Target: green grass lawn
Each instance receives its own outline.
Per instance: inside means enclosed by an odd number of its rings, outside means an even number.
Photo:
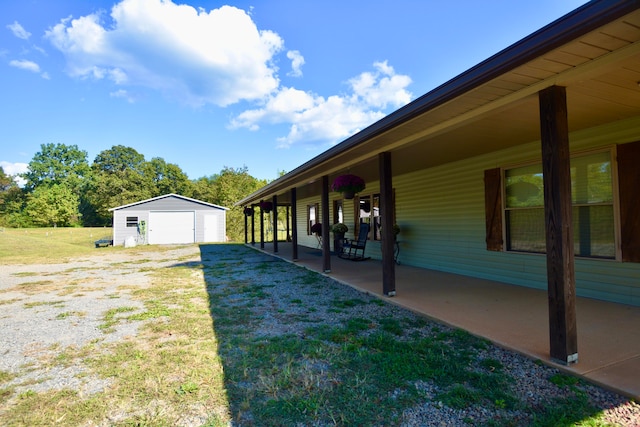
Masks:
[[[70,228],[0,228],[0,264],[19,264],[50,263],[62,262],[66,259],[91,255],[98,255],[102,253],[123,250],[123,246],[95,248],[95,241],[104,238],[111,239],[113,229],[104,227],[88,228]],[[160,246],[145,246],[143,247],[133,248],[133,252],[144,250],[146,251],[163,250]]]
[[[111,228],[23,228],[19,229],[7,228],[0,228],[0,262],[7,264],[30,263],[40,263],[57,262],[63,258],[81,256],[94,253],[91,249],[95,249],[94,241],[111,235]]]

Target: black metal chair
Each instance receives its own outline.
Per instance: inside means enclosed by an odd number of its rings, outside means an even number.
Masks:
[[[368,235],[371,226],[367,223],[361,223],[360,226],[357,240],[351,240],[345,239],[342,249],[342,253],[338,255],[341,258],[356,261],[361,261],[371,258],[364,256]]]

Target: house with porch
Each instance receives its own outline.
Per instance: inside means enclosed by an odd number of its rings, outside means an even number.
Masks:
[[[556,20],[338,144],[238,202],[241,206],[258,208],[261,200],[285,207],[290,214],[292,255],[295,261],[300,247],[317,247],[319,241],[310,228],[321,222],[322,271],[331,272],[333,244],[329,225],[340,222],[348,225],[347,239],[356,237],[362,222],[371,225],[366,246],[367,256],[382,262],[380,285],[387,296],[403,293],[395,280],[397,248],[402,264],[548,291],[550,357],[564,365],[577,362],[576,295],[640,307],[640,1],[594,0]],[[366,187],[350,199],[331,189],[337,177],[353,174],[363,179]],[[256,229],[263,230],[265,217],[259,209],[246,219],[247,241],[256,242]],[[278,225],[278,209],[274,209],[268,220]],[[401,228],[396,242],[393,229],[396,224]],[[366,268],[366,262],[354,264],[354,268]]]

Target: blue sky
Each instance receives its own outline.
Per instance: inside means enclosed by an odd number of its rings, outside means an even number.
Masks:
[[[204,0],[1,0],[0,11],[0,164],[9,175],[21,172],[44,143],[75,145],[87,151],[90,164],[98,153],[118,144],[133,147],[149,160],[155,156],[180,166],[192,180],[217,173],[224,167],[247,167],[251,175],[270,180],[277,178],[278,172],[291,170],[372,123],[586,2],[577,0],[499,1],[369,0],[327,0],[321,1],[275,0],[225,2]]]

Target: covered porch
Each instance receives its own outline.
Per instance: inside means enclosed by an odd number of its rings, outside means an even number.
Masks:
[[[632,398],[640,400],[640,307],[626,305],[579,297],[576,302],[578,339],[580,343],[580,363],[567,366],[553,361],[549,355],[549,329],[547,291],[540,290],[448,273],[402,265],[396,265],[396,295],[391,298],[384,296],[382,281],[382,261],[372,259],[362,262],[344,260],[331,255],[331,272],[326,274],[338,281],[438,321],[488,339],[505,348],[518,352]],[[299,245],[296,264],[324,275],[322,250]],[[264,243],[264,252],[292,262],[293,244],[279,241],[276,254],[272,243]],[[261,250],[259,243],[249,247]]]

